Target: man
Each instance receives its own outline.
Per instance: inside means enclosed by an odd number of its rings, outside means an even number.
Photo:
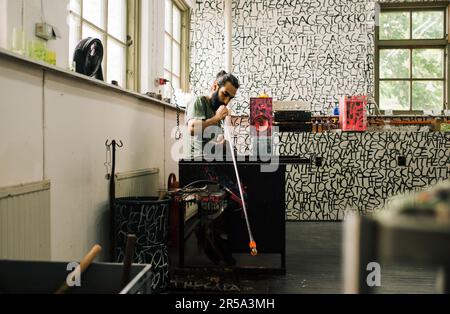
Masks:
[[[205,156],[209,153],[214,154],[214,148],[224,144],[222,125],[224,118],[230,114],[227,106],[235,96],[240,85],[236,77],[224,71],[217,73],[216,79],[212,87],[208,96],[197,97],[194,102],[188,105],[186,109],[186,119],[188,134],[187,157],[191,159]],[[216,264],[223,260],[229,267],[235,264],[228,242],[227,223],[227,216],[226,211],[221,213],[218,217],[208,224],[199,224],[196,230],[197,239],[200,245],[203,246],[205,254]]]
[[[209,148],[206,152],[214,154],[214,148],[215,144],[222,144],[223,138],[223,131],[221,127],[225,118],[229,113],[227,106],[235,96],[240,86],[238,79],[231,74],[221,71],[217,76],[213,86],[209,95],[197,97],[194,102],[188,105],[186,109],[187,136],[186,155],[190,159],[205,156],[205,147],[209,142]]]

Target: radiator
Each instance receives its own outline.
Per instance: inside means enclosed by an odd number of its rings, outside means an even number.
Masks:
[[[151,196],[155,197],[158,196],[159,186],[159,169],[143,169],[145,170],[140,170],[121,173],[116,173],[116,198],[127,197],[132,197]]]
[[[155,168],[156,169],[149,169],[120,173],[116,173],[116,198],[127,197],[151,196],[156,197],[159,193],[159,169]],[[197,213],[197,204],[191,204],[186,209],[186,216],[185,220],[187,221]]]
[[[50,180],[14,186],[0,188],[0,259],[33,260],[51,260],[51,247],[50,232],[51,228],[50,213]]]

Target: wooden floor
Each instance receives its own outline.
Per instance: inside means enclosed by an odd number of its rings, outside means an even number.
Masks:
[[[287,249],[287,274],[283,276],[252,275],[240,276],[241,289],[243,293],[297,294],[308,293],[342,293],[342,230],[343,224],[336,222],[289,222],[286,229]],[[436,270],[422,267],[418,265],[381,265],[381,286],[378,290],[379,293],[435,293],[435,286]]]

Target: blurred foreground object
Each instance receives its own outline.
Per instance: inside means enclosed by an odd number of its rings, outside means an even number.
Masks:
[[[450,231],[450,182],[446,181],[424,191],[397,197],[383,210],[371,216],[361,216],[351,215],[346,219],[344,229],[344,259],[343,263],[344,283],[344,293],[373,293],[375,288],[367,286],[367,277],[369,273],[367,269],[369,264],[375,262],[381,264],[395,262],[406,263],[415,263],[430,266],[436,266],[440,269],[436,290],[440,293],[450,293]]]

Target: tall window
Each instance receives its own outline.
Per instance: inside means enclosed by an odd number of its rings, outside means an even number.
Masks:
[[[448,63],[447,50],[446,7],[440,7],[427,8],[421,7],[412,8],[400,7],[382,7],[379,19],[379,29],[377,33],[378,86],[377,91],[378,102],[381,110],[418,111],[432,110],[438,112],[445,108],[447,89],[446,68]]]
[[[188,13],[186,5],[181,0],[165,0],[165,26],[164,49],[164,78],[168,79],[172,84],[166,86],[165,92],[166,96],[172,96],[172,85],[174,89],[186,89],[187,72],[186,67],[188,66],[187,41],[187,25]]]
[[[70,0],[70,11],[69,15],[70,33],[69,45],[70,53],[70,62],[72,62],[72,57],[76,46],[80,40],[89,37],[99,38],[102,41],[104,49],[104,54],[102,67],[105,80],[110,83],[114,80],[118,82],[119,86],[123,87],[127,86],[126,72],[127,68],[127,0]]]

